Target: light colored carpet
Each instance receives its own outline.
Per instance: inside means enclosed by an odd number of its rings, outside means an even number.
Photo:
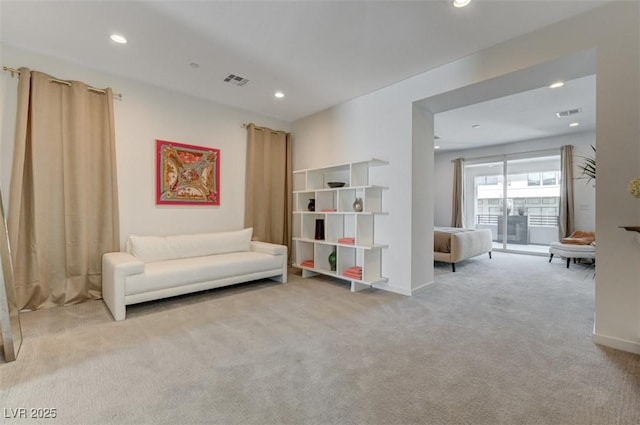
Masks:
[[[17,362],[0,364],[1,408],[57,408],[57,419],[1,419],[1,423],[112,424],[628,424],[640,424],[640,356],[601,347],[592,343],[594,282],[582,265],[567,268],[560,258],[549,265],[546,258],[496,253],[491,261],[485,255],[459,264],[455,274],[444,263],[436,267],[436,285],[411,298],[376,290],[350,293],[346,285],[327,278],[303,279],[293,271],[287,284],[265,281],[129,307],[126,321],[115,323],[101,301],[22,314],[24,342]]]

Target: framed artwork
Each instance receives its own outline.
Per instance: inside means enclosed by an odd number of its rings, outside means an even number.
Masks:
[[[156,140],[157,180],[156,204],[185,205],[207,205],[216,206],[220,205],[220,150],[216,149],[160,140]]]

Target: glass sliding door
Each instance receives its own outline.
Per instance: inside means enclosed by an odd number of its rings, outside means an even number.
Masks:
[[[530,157],[506,159],[507,197],[507,202],[513,206],[505,222],[506,236],[506,249],[513,251],[523,251],[531,253],[548,253],[548,247],[551,242],[558,240],[558,221],[560,205],[560,157],[559,153]]]
[[[499,224],[505,207],[504,160],[465,161],[464,178],[465,183],[464,194],[464,227],[480,229],[491,229],[495,248],[503,248],[502,239],[499,235]]]
[[[558,240],[558,221],[560,202],[560,155],[556,150],[532,154],[512,155],[465,162],[465,227],[491,229],[493,235],[494,249],[530,253],[547,253],[550,242]]]

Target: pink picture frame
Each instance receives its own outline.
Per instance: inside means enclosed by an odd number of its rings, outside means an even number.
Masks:
[[[162,140],[156,140],[156,205],[199,205],[220,206],[220,149],[192,145]]]

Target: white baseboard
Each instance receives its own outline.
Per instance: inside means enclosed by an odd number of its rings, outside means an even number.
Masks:
[[[608,336],[597,334],[594,331],[592,338],[593,342],[597,344],[620,350],[637,354],[640,354],[640,342],[635,341],[630,341]]]
[[[409,296],[415,295],[417,293],[426,289],[436,282],[432,281],[423,284],[418,287],[413,289],[409,289],[397,287],[384,282],[376,283],[372,286],[375,288],[384,290],[402,295]]]
[[[414,295],[420,292],[425,290],[435,284],[435,281],[430,281],[432,282],[427,282],[411,290],[411,295]]]
[[[404,288],[402,288],[390,285],[386,283],[377,283],[372,286],[375,288],[407,296],[412,296],[411,291]]]

